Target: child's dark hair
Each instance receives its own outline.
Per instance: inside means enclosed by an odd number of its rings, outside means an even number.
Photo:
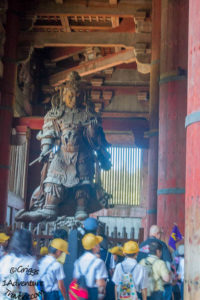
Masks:
[[[162,251],[162,246],[159,242],[155,241],[154,241],[150,243],[149,248],[149,253],[155,255],[156,255],[156,251],[158,250]]]
[[[29,230],[25,229],[20,229],[15,231],[13,236],[10,241],[8,251],[9,253],[13,253],[17,256],[24,255],[32,255],[32,234]]]
[[[48,253],[53,254],[55,254],[57,250],[57,249],[51,246],[49,246],[48,249]]]
[[[137,253],[134,253],[130,254],[125,254],[125,256],[131,258],[135,257]]]
[[[59,229],[55,230],[53,235],[53,239],[60,238],[67,241],[68,237],[68,233],[67,232],[65,229]]]

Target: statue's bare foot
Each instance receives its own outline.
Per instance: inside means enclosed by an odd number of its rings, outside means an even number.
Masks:
[[[88,215],[84,210],[80,210],[78,208],[75,214],[75,219],[80,220],[80,221],[85,220],[88,216]]]
[[[57,213],[53,211],[50,211],[46,209],[39,209],[35,211],[29,211],[21,210],[16,216],[15,220],[21,222],[28,222],[37,223],[43,221],[55,221],[57,218]]]
[[[25,209],[22,209],[18,211],[15,216],[15,220],[18,221],[19,221],[20,217],[22,216],[25,211]]]

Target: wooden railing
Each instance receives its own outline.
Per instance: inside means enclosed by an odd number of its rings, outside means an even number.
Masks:
[[[24,228],[28,229],[32,232],[33,236],[33,240],[37,242],[37,244],[35,250],[36,254],[39,254],[40,248],[43,246],[49,247],[48,246],[53,236],[53,233],[56,229],[63,228],[57,224],[56,223],[52,225],[51,223],[40,223],[36,225],[29,223],[29,225],[25,227],[25,223],[21,223],[17,222],[13,226],[1,228],[1,232],[5,232],[9,235],[12,236],[12,235],[16,229],[20,229]],[[105,231],[105,233],[108,239],[109,244],[109,248],[110,247],[118,245],[123,245],[126,241],[130,240],[134,240],[140,244],[143,240],[144,236],[144,229],[142,228],[139,229],[139,234],[136,238],[135,233],[135,229],[131,227],[131,231],[130,235],[128,235],[125,227],[124,226],[121,230],[116,227],[115,226],[113,232],[109,232],[109,228],[107,226]],[[69,227],[69,231],[74,228]]]
[[[135,230],[132,226],[131,231],[131,232],[129,236],[128,235],[125,227],[122,228],[122,231],[118,231],[120,230],[116,227],[115,226],[113,232],[109,233],[109,229],[107,226],[106,231],[106,236],[107,236],[109,240],[113,245],[114,246],[120,244],[118,245],[123,245],[126,241],[131,240],[136,241],[139,245],[144,239],[144,228],[141,228],[140,227],[138,236],[136,238],[135,232]]]

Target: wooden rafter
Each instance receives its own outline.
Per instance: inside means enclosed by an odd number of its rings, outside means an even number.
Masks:
[[[61,16],[61,21],[63,28],[65,32],[71,32],[71,29],[69,24],[68,17],[66,16]]]
[[[113,28],[115,28],[119,26],[119,17],[111,17],[112,27]]]
[[[109,4],[113,6],[117,6],[118,0],[109,0]]]
[[[65,47],[69,46],[82,47],[91,47],[95,46],[104,47],[119,47],[130,48],[134,47],[138,43],[149,43],[151,40],[151,34],[147,33],[135,33],[101,32],[95,33],[97,32],[36,32],[20,32],[20,43],[30,42],[30,44],[37,48],[50,47]]]
[[[52,48],[50,51],[50,60],[53,62],[57,62],[70,57],[78,54],[84,51],[85,48],[83,47],[67,47],[65,48],[61,47],[57,48],[59,47],[55,48]]]
[[[118,17],[114,16],[116,17],[111,17],[112,27],[113,28],[118,28],[119,26],[119,17]],[[115,52],[119,52],[121,50],[120,47],[115,47]]]
[[[129,63],[135,61],[135,55],[133,49],[128,49],[130,50],[124,50],[120,52],[106,56],[102,58],[99,58],[72,68],[55,74],[50,76],[49,80],[50,84],[51,85],[55,86],[60,84],[68,80],[69,73],[72,71],[76,71],[78,72],[80,76],[84,76],[92,74],[112,67],[124,63]]]

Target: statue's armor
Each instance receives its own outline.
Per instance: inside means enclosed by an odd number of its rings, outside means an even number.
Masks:
[[[93,150],[87,138],[87,128],[90,126],[96,126],[98,121],[95,115],[79,109],[72,109],[66,108],[62,115],[60,117],[53,120],[50,122],[48,118],[47,120],[48,127],[45,123],[42,131],[44,132],[40,133],[41,140],[49,138],[53,142],[56,138],[60,140],[60,149],[54,154],[48,170],[47,176],[43,183],[51,183],[64,186],[68,188],[84,184],[91,184],[94,176],[94,155]],[[49,187],[44,191],[49,192]]]

